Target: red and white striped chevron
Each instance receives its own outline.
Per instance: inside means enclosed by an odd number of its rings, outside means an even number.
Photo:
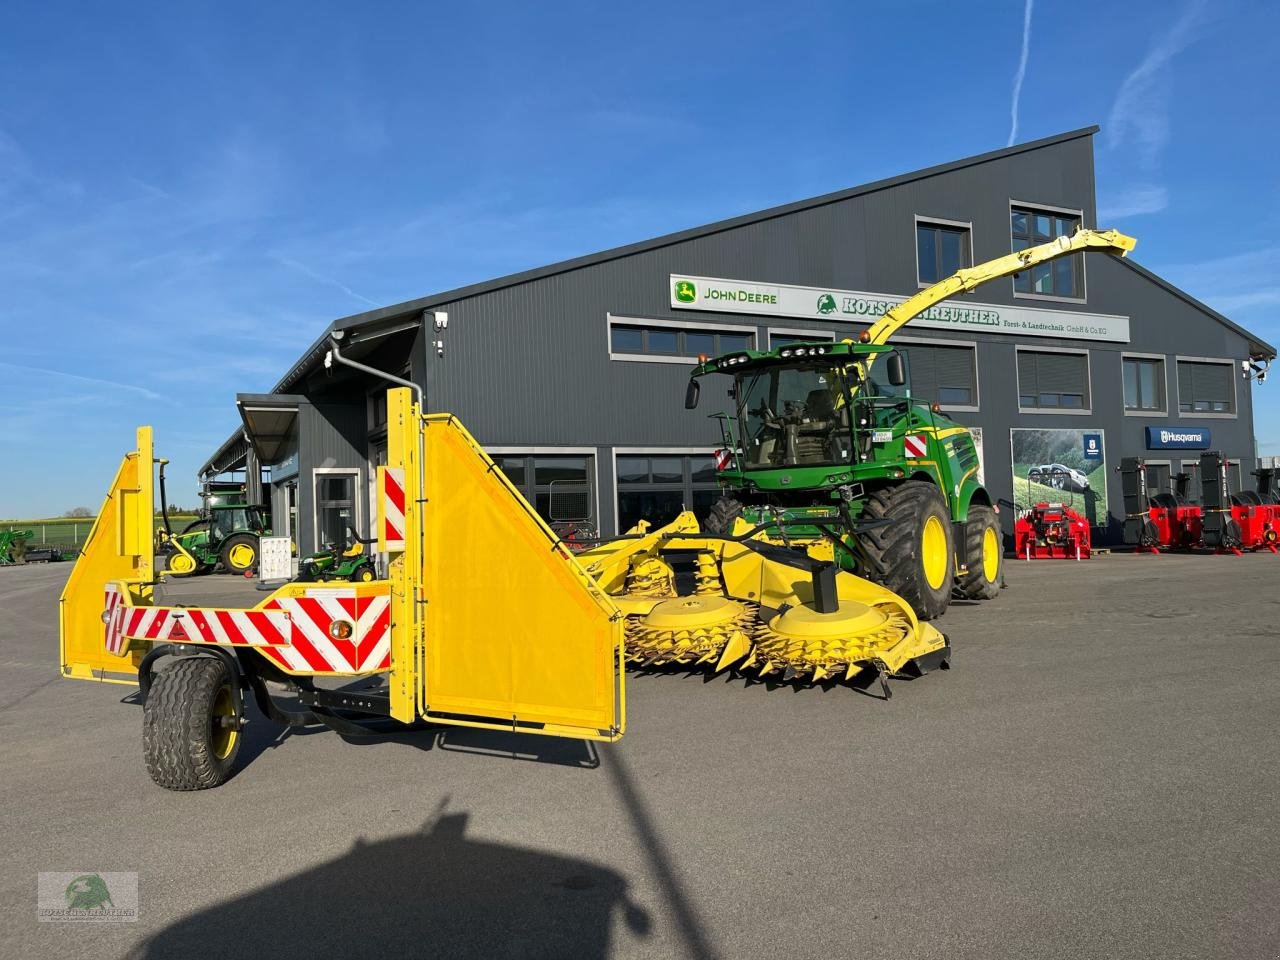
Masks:
[[[405,502],[405,488],[404,469],[397,467],[383,467],[377,472],[380,484],[379,513],[381,523],[379,548],[388,552],[405,550],[404,520]]]
[[[288,672],[310,674],[364,674],[390,668],[390,598],[387,593],[357,595],[355,590],[339,588],[317,588],[300,597],[275,597],[259,610],[237,610],[166,607],[130,607],[124,603],[114,587],[107,589],[106,647],[118,656],[125,650],[125,638],[157,642],[208,644],[255,648]],[[329,630],[334,620],[346,620],[354,626],[348,639],[334,639]]]
[[[909,458],[922,458],[927,456],[927,439],[925,435],[918,434],[904,436],[904,445],[905,455]]]

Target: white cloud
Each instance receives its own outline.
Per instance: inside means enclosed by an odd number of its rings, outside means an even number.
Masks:
[[[1017,137],[1018,131],[1019,102],[1028,62],[1031,37],[1031,29],[1033,6],[1034,0],[1025,0],[1022,42],[1020,57],[1013,84],[1011,102],[1011,127],[1007,145],[1013,145]]]
[[[1140,215],[1157,213],[1165,209],[1169,204],[1168,191],[1162,186],[1147,184],[1138,184],[1126,188],[1114,194],[1105,197],[1100,200],[1098,217],[1099,223],[1109,223],[1115,220]]]

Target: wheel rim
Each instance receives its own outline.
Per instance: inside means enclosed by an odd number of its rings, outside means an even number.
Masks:
[[[230,756],[236,745],[240,733],[235,725],[224,724],[222,720],[234,721],[236,717],[234,702],[230,688],[224,685],[219,691],[214,701],[211,719],[211,745],[216,759],[223,760]]]
[[[369,582],[373,580],[374,576],[372,571],[366,568],[361,571],[359,579],[364,582]]]
[[[988,582],[994,582],[998,577],[1000,556],[998,540],[994,529],[989,527],[984,531],[982,545],[982,562],[984,576]]]
[[[185,574],[190,573],[194,570],[195,566],[194,562],[189,555],[182,553],[173,553],[168,560],[168,567],[169,571],[175,574]]]
[[[926,520],[922,533],[921,550],[922,565],[926,580],[931,588],[936,590],[942,587],[945,581],[948,561],[947,553],[946,532],[940,520],[935,516],[929,516]]]
[[[241,570],[247,569],[252,566],[255,554],[253,547],[247,544],[241,543],[233,546],[228,554],[229,563],[235,568]]]

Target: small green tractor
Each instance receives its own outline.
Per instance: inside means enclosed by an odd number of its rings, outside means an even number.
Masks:
[[[340,538],[338,542],[327,544],[324,549],[302,559],[299,564],[298,582],[311,582],[337,580],[342,581],[370,582],[378,578],[374,556],[365,553],[364,546],[377,543],[376,538],[362,540],[353,528],[347,526],[347,536]]]
[[[962,270],[890,309],[855,341],[793,343],[768,351],[745,350],[712,359],[701,357],[691,376],[685,406],[695,408],[702,377],[715,373],[731,376],[734,413],[718,413],[724,445],[715,462],[724,496],[714,504],[704,525],[708,532],[735,536],[753,535],[828,556],[845,569],[882,584],[908,602],[922,620],[941,616],[955,595],[979,600],[995,597],[1002,584],[1003,538],[993,498],[978,480],[979,455],[971,433],[931,404],[912,397],[903,355],[886,342],[896,330],[949,296],[1062,256],[1093,249],[1123,256],[1137,242],[1115,231],[1080,230],[1071,235]]]
[[[173,576],[187,576],[219,570],[248,576],[257,568],[259,553],[259,537],[271,535],[269,516],[262,507],[245,503],[243,488],[208,484],[202,492],[203,505],[199,516],[176,535],[170,526],[168,505],[164,487],[164,469],[165,461],[161,461],[160,486],[164,528],[158,532],[157,561],[161,569]]]

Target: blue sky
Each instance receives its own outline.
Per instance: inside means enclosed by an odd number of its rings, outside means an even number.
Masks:
[[[194,502],[194,470],[236,424],[234,393],[269,389],[288,364],[334,317],[973,154],[1095,123],[1101,221],[1140,236],[1137,259],[1275,344],[1280,341],[1280,166],[1273,91],[1280,4],[1071,2],[1005,3],[407,4],[83,4],[80,9],[10,0],[0,16],[0,424],[8,467],[0,477],[0,517],[55,515],[79,504],[96,508],[136,423],[151,422],[176,479],[173,500]],[[1280,455],[1280,376],[1256,391],[1260,452]]]

